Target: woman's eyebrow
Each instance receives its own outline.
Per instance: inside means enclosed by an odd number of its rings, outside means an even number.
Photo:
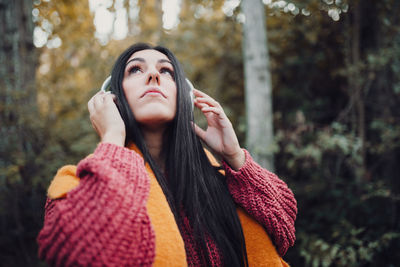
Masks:
[[[130,62],[137,61],[144,62],[146,61],[142,58],[134,58],[130,60],[126,63],[126,67]]]
[[[137,61],[142,62],[146,62],[145,59],[138,57],[139,58],[134,58],[130,60],[126,63],[126,67],[130,62]],[[158,60],[158,63],[168,63],[172,65],[172,64],[169,60],[165,59],[162,59]]]
[[[172,65],[171,61],[170,61],[166,59],[161,59],[157,61],[160,63],[168,63]]]

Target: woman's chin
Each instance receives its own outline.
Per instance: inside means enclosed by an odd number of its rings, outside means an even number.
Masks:
[[[151,127],[151,128],[155,127],[159,127],[167,124],[173,120],[175,114],[170,111],[154,109],[144,114],[139,114],[135,115],[135,119],[136,119],[138,123],[146,127]]]

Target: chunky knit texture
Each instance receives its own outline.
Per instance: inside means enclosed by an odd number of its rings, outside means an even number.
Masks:
[[[146,208],[146,203],[150,185],[144,165],[143,159],[128,149],[109,144],[101,144],[92,156],[81,161],[78,166],[77,173],[81,180],[78,186],[69,192],[67,198],[48,201],[46,205],[45,224],[38,237],[40,258],[45,258],[50,265],[59,266],[88,266],[93,265],[122,266],[150,266],[154,260],[155,246],[155,237]]]
[[[295,229],[294,224],[297,213],[297,203],[291,190],[287,187],[286,183],[281,180],[274,174],[263,168],[252,159],[248,151],[245,150],[246,160],[244,166],[238,171],[231,169],[227,163],[223,161],[223,165],[226,172],[226,176],[229,190],[235,202],[239,204],[243,208],[261,224],[265,227],[268,233],[272,238],[277,247],[278,253],[282,256],[286,253],[289,247],[294,245],[295,237]]]
[[[139,154],[131,150],[110,144],[100,144],[92,156],[85,159],[79,163],[76,173],[81,179],[73,175],[74,166],[68,166],[61,169],[56,176],[69,179],[55,179],[49,189],[49,198],[46,204],[45,223],[38,237],[39,249],[39,256],[51,265],[62,266],[95,266],[99,265],[114,266],[149,266],[158,262],[156,255],[156,246],[163,251],[167,247],[155,238],[162,231],[161,222],[154,218],[155,210],[147,209],[153,197],[149,196],[149,191],[153,192],[155,178],[150,168],[144,165],[143,160]],[[297,210],[293,195],[286,185],[273,174],[263,169],[254,162],[246,150],[246,164],[238,171],[232,170],[227,163],[223,163],[229,188],[235,201],[245,210],[237,209],[245,237],[250,265],[258,266],[286,266],[285,262],[276,254],[275,249],[264,230],[252,217],[262,224],[272,238],[280,254],[284,254],[289,246],[294,242],[294,222]],[[181,228],[186,250],[188,266],[199,266],[204,261],[199,258],[188,220],[184,219],[184,224]],[[208,245],[213,266],[221,266],[221,258],[214,243],[210,240]],[[182,263],[175,262],[174,266],[182,266]]]

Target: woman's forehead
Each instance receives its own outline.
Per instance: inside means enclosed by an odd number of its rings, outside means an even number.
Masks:
[[[149,62],[155,62],[155,63],[161,60],[166,60],[170,61],[166,55],[156,50],[152,49],[148,49],[144,50],[141,50],[134,53],[131,56],[128,60],[127,62],[131,60],[132,59],[137,58],[144,59],[144,61]]]

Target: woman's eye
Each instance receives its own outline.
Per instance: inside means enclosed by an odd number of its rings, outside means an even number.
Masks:
[[[171,69],[167,68],[161,68],[160,73],[164,73],[169,74],[172,78],[174,75],[174,73]]]
[[[133,66],[133,67],[129,69],[128,73],[133,74],[138,72],[141,71],[140,67],[138,66]]]

